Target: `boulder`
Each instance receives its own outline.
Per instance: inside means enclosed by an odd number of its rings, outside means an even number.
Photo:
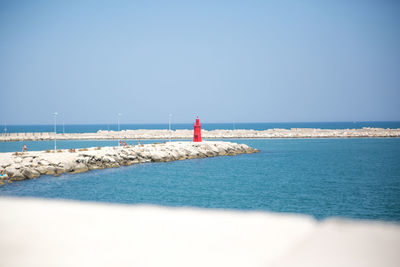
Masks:
[[[72,167],[70,170],[64,169],[65,168],[58,166],[60,167],[55,167],[55,174],[53,175],[57,175],[57,176],[66,172],[72,170]]]
[[[103,162],[108,163],[115,163],[116,161],[113,157],[109,156],[104,156],[102,159]]]
[[[151,153],[150,153],[146,151],[140,151],[136,154],[138,154],[138,156],[144,159],[151,159],[151,155],[152,157]]]
[[[79,157],[74,161],[78,163],[83,163],[87,164],[89,161],[89,159],[90,158],[81,156]]]
[[[117,163],[123,160],[122,156],[121,158],[120,155],[116,155],[113,157],[114,159]]]
[[[132,155],[124,155],[123,154],[122,159],[127,161],[131,161],[136,159],[136,156]]]
[[[94,155],[93,158],[94,161],[102,161],[102,157],[97,155]]]
[[[152,153],[151,154],[151,161],[156,162],[161,162],[163,160],[163,156],[165,156],[160,152],[161,153],[154,152]]]
[[[190,150],[188,150],[188,157],[186,158],[191,159],[197,158],[199,157],[199,153],[196,149],[195,151],[193,148]]]
[[[13,175],[16,171],[16,170],[13,166],[9,166],[5,168],[4,173],[8,175],[10,177],[14,176]]]
[[[149,162],[163,162],[193,158],[209,157],[227,155],[234,155],[242,153],[254,153],[259,151],[246,146],[228,142],[204,142],[200,143],[186,142],[170,142],[172,143],[147,145],[119,148],[121,149],[111,148],[96,149],[99,151],[92,150],[82,153],[27,153],[21,156],[9,156],[7,160],[0,160],[1,168],[5,169],[9,178],[15,180],[31,179],[40,176],[41,174],[58,175],[67,172],[79,173],[91,170],[118,167],[122,165],[128,165]]]
[[[135,158],[135,159],[130,161],[131,164],[137,164],[141,162],[137,159],[139,158]]]
[[[22,173],[21,169],[17,169],[12,166],[10,166],[5,169],[5,173],[10,179],[15,180],[24,180],[25,178],[23,174]]]
[[[112,162],[111,167],[114,168],[120,167],[120,164],[118,163],[113,163]]]
[[[112,168],[112,164],[110,163],[104,163],[100,166],[97,167],[104,169],[105,168]]]
[[[38,165],[41,165],[45,166],[49,165],[49,162],[45,160],[39,160],[38,163]]]
[[[58,165],[58,169],[62,169],[64,174],[64,172],[69,172],[73,170],[75,167],[75,163],[73,162],[62,162],[62,163]]]
[[[78,163],[77,166],[76,164],[73,170],[73,173],[78,173],[87,172],[89,170],[88,166],[82,163]]]
[[[56,174],[56,168],[53,166],[48,166],[47,165],[45,174],[48,175],[52,175]]]
[[[13,163],[14,165],[14,161],[12,157],[2,157],[4,158],[0,158],[0,168],[6,169],[5,168],[12,165]]]
[[[23,158],[23,159],[21,164],[26,166],[30,166],[33,160],[33,158],[31,157],[27,157]]]
[[[13,164],[12,167],[16,169],[22,169],[23,166],[20,164]]]
[[[151,162],[151,159],[139,157],[137,160],[140,162],[138,163],[146,163]]]
[[[207,149],[199,148],[198,151],[198,157],[201,158],[207,157],[207,153],[210,151],[205,150]]]
[[[26,179],[24,175],[23,175],[19,169],[14,169],[15,171],[11,173],[6,172],[8,173],[7,174],[10,178],[10,180],[15,181],[24,180]],[[11,174],[13,175],[10,175]]]
[[[35,168],[40,174],[46,174],[47,170],[47,168],[48,166],[39,165],[39,166]]]
[[[91,170],[105,169],[104,168],[104,166],[99,166],[95,164],[90,164],[89,166],[88,164],[88,169]]]
[[[29,168],[24,168],[26,169],[23,169],[22,173],[26,178],[31,179],[36,178],[40,176],[40,174],[37,170]]]
[[[180,155],[179,151],[174,149],[175,150],[171,150],[169,153],[169,154],[171,158],[171,160],[177,160],[181,159],[181,155]]]

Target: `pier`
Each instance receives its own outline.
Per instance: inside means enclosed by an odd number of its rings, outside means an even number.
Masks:
[[[37,178],[41,175],[59,175],[65,173],[79,173],[97,169],[112,168],[142,163],[155,162],[167,162],[177,160],[233,155],[258,152],[259,151],[244,144],[240,144],[228,142],[219,142],[205,141],[203,142],[168,142],[161,144],[149,144],[132,146],[110,147],[100,147],[60,150],[34,151],[30,152],[0,153],[0,170],[4,170],[5,175],[0,177],[0,185],[7,181],[11,182],[13,181]]]
[[[367,128],[357,129],[325,129],[303,128],[293,128],[291,129],[270,129],[261,131],[244,129],[228,130],[221,129],[219,130],[201,130],[202,139],[259,139],[282,138],[363,138],[400,137],[400,129]],[[186,129],[174,130],[154,130],[143,129],[139,130],[128,130],[114,131],[100,130],[94,133],[56,133],[56,140],[108,140],[131,139],[139,140],[154,139],[160,140],[161,139],[167,140],[172,139],[193,140],[193,130]],[[34,132],[32,133],[4,133],[0,135],[0,142],[15,141],[30,141],[53,140],[55,136],[54,132]]]

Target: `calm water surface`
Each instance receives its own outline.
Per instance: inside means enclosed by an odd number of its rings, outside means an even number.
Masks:
[[[233,140],[260,149],[260,153],[254,154],[189,160],[164,163],[150,163],[112,169],[101,170],[80,174],[65,174],[58,177],[44,176],[38,179],[13,183],[0,187],[0,196],[23,196],[137,204],[142,203],[169,206],[190,206],[195,207],[304,213],[312,215],[319,219],[332,216],[393,221],[400,221],[400,139],[371,139],[283,139],[261,140]],[[115,141],[65,141],[64,146],[91,146],[115,144]],[[48,142],[35,142],[39,146],[46,146]]]
[[[309,128],[332,129],[357,129],[365,127],[386,128],[400,128],[400,121],[381,121],[345,122],[285,122],[263,123],[240,123],[236,122],[226,123],[209,123],[202,121],[202,128],[206,130],[225,129],[245,129],[264,130],[276,128],[284,129],[297,128]],[[73,133],[96,132],[99,130],[113,130],[115,131],[119,128],[117,124],[67,124],[57,123],[57,132]],[[54,125],[50,123],[47,125],[0,125],[0,133],[9,132],[54,132]],[[166,123],[164,124],[120,124],[120,130],[135,129],[168,129],[169,125]],[[172,123],[172,129],[193,129],[193,123]]]

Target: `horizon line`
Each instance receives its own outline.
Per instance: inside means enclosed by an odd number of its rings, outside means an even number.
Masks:
[[[202,123],[211,124],[258,124],[289,123],[295,123],[293,124],[300,123],[360,123],[383,122],[400,122],[400,120],[372,120],[370,121],[288,121],[266,122],[246,122],[238,121],[240,122],[235,121],[227,122],[206,122],[202,121]],[[63,125],[116,125],[119,123],[69,123],[65,124]],[[120,125],[168,125],[168,122],[158,123],[149,123],[120,123]],[[44,124],[40,123],[36,124],[5,124],[4,122],[2,126],[27,126],[40,125],[42,126],[55,125],[50,123],[48,124]],[[177,122],[172,124],[191,124],[194,122]],[[64,123],[57,123],[57,125],[61,125]]]

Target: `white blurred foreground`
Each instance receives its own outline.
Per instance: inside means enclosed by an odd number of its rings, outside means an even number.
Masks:
[[[387,223],[344,220],[329,220],[318,222],[309,217],[298,215],[289,215],[260,212],[246,212],[146,206],[115,205],[79,202],[12,198],[0,198],[0,266],[86,266],[309,266],[400,266],[400,225]]]

